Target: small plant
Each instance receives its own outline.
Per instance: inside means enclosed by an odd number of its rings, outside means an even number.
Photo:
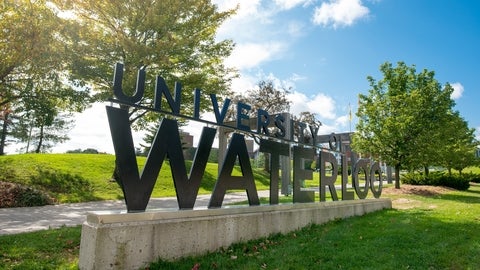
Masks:
[[[0,182],[0,208],[18,207],[22,207],[41,206],[46,205],[53,204],[53,199],[44,192],[36,189],[17,184],[5,182]]]

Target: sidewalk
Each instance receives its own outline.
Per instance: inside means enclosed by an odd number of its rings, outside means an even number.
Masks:
[[[37,207],[7,208],[0,208],[0,235],[21,233],[62,227],[63,226],[74,226],[82,224],[86,219],[86,214],[93,211],[108,210],[112,211],[117,210],[126,212],[126,206],[122,199],[117,201],[99,201],[83,203],[52,205]],[[151,198],[148,205],[147,210],[171,208],[178,209],[178,205],[176,197],[168,197],[164,198]],[[247,200],[246,192],[241,193],[236,193],[226,194],[222,205],[224,205],[235,202]],[[195,208],[206,207],[212,194],[198,196],[196,201]],[[269,190],[258,191],[258,197],[269,197]]]

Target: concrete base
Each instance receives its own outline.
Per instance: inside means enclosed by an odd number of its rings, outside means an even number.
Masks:
[[[227,247],[233,243],[255,239],[278,233],[285,233],[299,229],[313,223],[320,224],[336,219],[362,215],[371,212],[392,207],[391,199],[372,199],[370,200],[361,200],[273,205],[266,205],[251,207],[226,207],[217,209],[173,210],[165,210],[149,211],[140,213],[108,212],[95,212],[88,215],[82,229],[79,264],[79,269],[137,269],[145,266],[159,258],[171,260],[186,256],[203,254],[209,251],[214,251],[222,247]]]

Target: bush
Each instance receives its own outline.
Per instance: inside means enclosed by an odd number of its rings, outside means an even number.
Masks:
[[[480,174],[472,173],[465,173],[461,176],[463,176],[471,182],[478,183],[480,183]]]
[[[403,184],[420,185],[443,186],[453,188],[459,190],[467,190],[470,186],[470,182],[474,177],[469,174],[460,175],[458,174],[454,174],[450,175],[444,172],[431,172],[427,178],[423,174],[413,173],[403,174],[401,180]]]
[[[46,205],[53,204],[53,199],[49,197],[46,193],[36,189],[17,184],[6,182],[0,182],[0,208],[17,207],[21,207],[42,206]]]

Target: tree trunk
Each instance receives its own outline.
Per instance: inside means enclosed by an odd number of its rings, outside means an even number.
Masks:
[[[400,189],[400,166],[401,165],[397,164],[395,166],[395,187],[396,189]]]
[[[429,167],[428,166],[424,166],[424,169],[425,179],[428,179],[429,173]]]
[[[40,153],[41,148],[43,143],[44,131],[44,127],[42,124],[40,128],[39,141],[37,147],[35,151],[35,153]]]
[[[264,171],[269,172],[270,172],[270,155],[266,153],[265,152],[264,159]]]
[[[8,124],[8,113],[5,113],[4,119],[3,120],[3,124],[1,136],[0,141],[0,155],[4,155],[5,154],[4,149],[6,141],[6,137]]]

